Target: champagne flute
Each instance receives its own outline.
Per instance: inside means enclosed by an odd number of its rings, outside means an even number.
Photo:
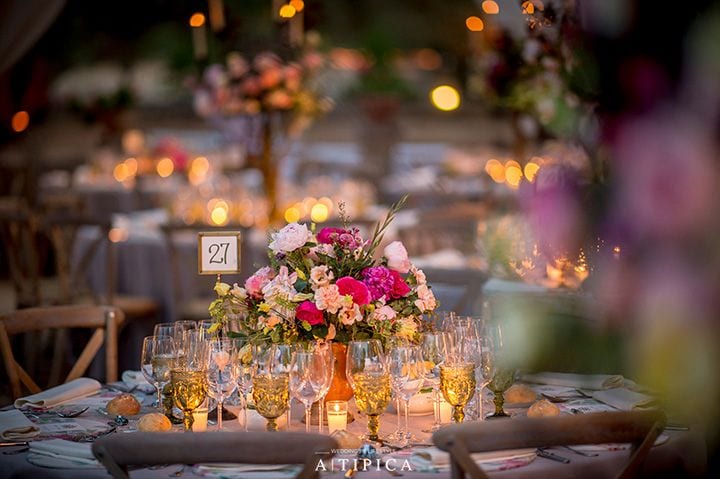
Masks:
[[[381,343],[377,340],[368,340],[364,341],[352,341],[348,344],[346,370],[348,380],[355,393],[355,399],[358,409],[368,415],[368,439],[372,441],[378,441],[379,417],[386,409],[391,397],[390,376]]]
[[[422,338],[420,347],[423,360],[423,369],[426,381],[430,384],[433,390],[434,416],[434,421],[432,427],[428,430],[423,432],[433,432],[437,430],[441,427],[440,409],[440,366],[445,359],[445,347],[446,341],[444,337],[448,333],[439,332],[434,333],[425,333]]]
[[[237,379],[238,369],[236,365],[236,353],[231,340],[216,340],[210,342],[209,348],[208,375],[208,392],[209,396],[217,400],[217,419],[218,430],[222,430],[223,401],[237,388]]]
[[[268,348],[257,348],[255,354],[256,369],[253,375],[253,385],[252,394],[257,412],[267,420],[266,430],[271,431],[278,431],[276,419],[287,411],[289,404],[289,375],[291,359],[291,351],[289,346],[279,345],[273,345]]]
[[[158,336],[148,336],[143,339],[141,362],[141,369],[145,378],[154,385],[157,391],[157,405],[162,411],[162,393],[163,389],[170,381],[170,371],[175,351],[174,341],[170,337]]]
[[[410,433],[408,427],[408,412],[410,399],[419,391],[423,383],[422,360],[419,347],[407,345],[395,347],[390,350],[388,361],[391,378],[391,383],[393,391],[403,402],[404,408],[404,426],[400,432],[400,446],[405,446],[414,439]],[[400,412],[398,408],[398,417]]]
[[[306,432],[310,432],[311,414],[312,403],[321,399],[322,387],[325,377],[330,373],[326,370],[327,365],[321,352],[317,351],[299,351],[294,352],[290,372],[290,381],[289,385],[291,394],[303,404],[305,408],[305,420]]]

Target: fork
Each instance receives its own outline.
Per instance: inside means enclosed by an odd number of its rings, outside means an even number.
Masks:
[[[62,418],[74,418],[79,416],[89,409],[89,405],[85,407],[78,410],[71,410],[67,412],[63,412],[62,410],[56,411],[50,411]]]

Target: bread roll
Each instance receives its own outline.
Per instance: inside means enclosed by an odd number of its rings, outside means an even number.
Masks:
[[[527,416],[530,417],[547,417],[558,416],[560,413],[558,406],[552,403],[546,399],[543,399],[536,402],[528,409]]]
[[[135,397],[131,394],[123,393],[114,398],[107,403],[106,408],[109,414],[113,416],[119,415],[126,416],[130,416],[138,414],[140,412],[141,406]]]
[[[514,384],[504,393],[504,397],[506,402],[512,404],[516,404],[531,403],[537,399],[537,393],[529,387],[525,385],[519,384]]]
[[[162,413],[149,413],[140,418],[137,426],[139,431],[154,432],[159,432],[170,431],[172,427],[170,420]]]

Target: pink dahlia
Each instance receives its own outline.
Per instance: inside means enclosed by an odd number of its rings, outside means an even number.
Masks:
[[[366,268],[362,273],[363,277],[363,281],[370,291],[372,296],[373,301],[385,296],[386,299],[396,299],[404,296],[411,290],[396,270],[394,271],[382,266]]]
[[[318,309],[313,302],[309,301],[305,301],[300,303],[296,310],[296,319],[299,321],[304,321],[308,322],[312,326],[317,325],[323,323],[323,312]]]
[[[341,295],[350,295],[353,299],[353,303],[362,306],[370,303],[371,299],[371,294],[366,284],[346,275],[345,277],[339,278],[336,283],[338,290]]]

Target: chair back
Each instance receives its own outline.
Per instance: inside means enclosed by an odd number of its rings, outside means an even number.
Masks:
[[[319,461],[332,457],[338,446],[335,440],[329,436],[296,432],[210,432],[199,434],[185,434],[139,432],[132,434],[113,434],[98,439],[92,446],[92,451],[95,456],[115,479],[128,479],[128,466],[136,465],[219,463],[272,464],[300,464],[304,466],[296,477],[300,479],[311,479],[320,478],[316,469]]]
[[[117,381],[117,336],[119,326],[123,324],[125,315],[117,308],[106,306],[55,306],[42,308],[29,308],[0,315],[0,348],[10,382],[13,398],[14,400],[22,395],[21,383],[32,393],[39,393],[41,389],[14,357],[11,340],[12,336],[23,333],[47,330],[53,328],[89,329],[95,330],[65,379],[65,382],[82,376],[101,347],[105,344],[106,366],[106,382]]]
[[[474,479],[487,479],[486,475],[470,456],[471,453],[533,447],[546,447],[550,446],[613,443],[632,443],[629,459],[617,477],[624,479],[637,476],[648,453],[664,426],[664,415],[658,411],[634,411],[632,412],[608,412],[579,415],[541,418],[522,418],[451,425],[441,429],[433,434],[433,443],[439,448],[450,453],[452,479],[462,479],[468,475]]]

